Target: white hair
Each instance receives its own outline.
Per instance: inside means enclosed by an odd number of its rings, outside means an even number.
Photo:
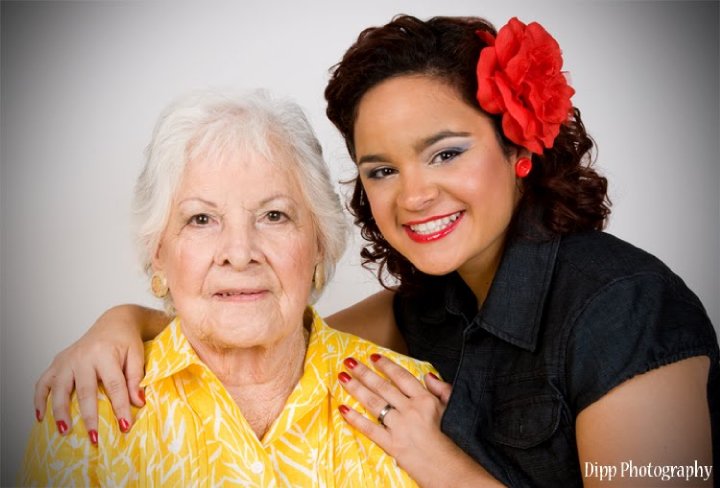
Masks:
[[[134,203],[139,247],[144,268],[150,275],[152,260],[168,220],[174,194],[178,187],[186,164],[197,157],[203,157],[209,160],[224,160],[239,153],[255,152],[270,161],[289,166],[299,185],[305,202],[310,211],[323,260],[324,283],[328,283],[334,272],[335,266],[344,252],[347,235],[347,225],[339,198],[335,191],[316,136],[301,108],[293,102],[274,98],[262,90],[243,95],[205,91],[190,94],[175,101],[161,115],[155,127],[152,139],[146,151],[146,164],[136,183]],[[309,302],[314,303],[322,292],[314,287]]]

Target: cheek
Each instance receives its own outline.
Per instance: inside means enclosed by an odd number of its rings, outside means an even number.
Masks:
[[[394,191],[391,183],[385,182],[381,188],[377,188],[378,185],[371,185],[369,190],[364,191],[371,211],[372,216],[379,228],[381,232],[386,233],[382,228],[388,228],[395,223],[395,215],[393,214],[394,204]]]
[[[291,234],[284,234],[282,239],[268,239],[263,245],[263,251],[269,264],[281,285],[286,295],[306,301],[306,298],[301,298],[308,293],[311,285],[315,264],[318,258],[312,238],[301,233],[296,235]]]
[[[181,239],[168,249],[166,263],[166,274],[170,291],[175,290],[175,300],[179,293],[200,292],[206,275],[213,261],[214,255],[214,246],[210,239],[199,239],[187,240]]]
[[[518,194],[517,186],[513,166],[503,158],[497,156],[491,160],[479,161],[471,175],[466,175],[457,179],[458,187],[464,187],[466,195],[475,195],[478,199],[482,199],[489,208],[498,205],[504,207],[509,202],[514,202]]]
[[[297,247],[285,250],[288,252],[287,263],[288,272],[285,277],[291,281],[298,281],[300,287],[310,284],[314,270],[317,258],[315,253],[307,245],[298,245]]]

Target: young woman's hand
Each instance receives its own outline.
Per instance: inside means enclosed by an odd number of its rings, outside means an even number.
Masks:
[[[341,413],[350,424],[377,444],[387,453],[422,487],[447,486],[502,486],[478,464],[453,443],[440,429],[440,422],[451,393],[451,385],[442,381],[430,372],[424,376],[425,386],[409,372],[384,356],[373,354],[371,358],[374,368],[386,375],[386,380],[360,362],[350,359],[344,362],[351,376],[341,373],[340,380],[343,387],[364,406],[367,411],[378,419],[379,423],[371,420],[356,411],[345,406],[341,407]]]
[[[88,432],[97,431],[97,402],[98,380],[102,382],[122,429],[128,431],[132,421],[130,402],[139,407],[144,406],[144,393],[138,386],[144,375],[144,363],[143,330],[158,333],[158,323],[167,323],[167,317],[160,312],[133,305],[124,305],[108,309],[97,321],[90,330],[76,342],[58,354],[36,383],[34,401],[36,418],[39,422],[44,417],[48,395],[52,393],[52,411],[59,431],[62,435],[72,428],[69,407],[72,391],[76,390],[81,416]]]

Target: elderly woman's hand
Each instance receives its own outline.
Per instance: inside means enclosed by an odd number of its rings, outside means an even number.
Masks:
[[[87,333],[76,342],[58,354],[36,383],[34,399],[36,417],[39,422],[44,417],[48,395],[52,393],[52,410],[60,434],[66,434],[72,427],[69,409],[70,398],[74,387],[77,391],[79,407],[87,432],[97,432],[97,402],[98,380],[102,382],[123,430],[128,430],[132,421],[129,401],[139,407],[144,405],[144,395],[138,386],[143,376],[143,349],[141,325],[149,328],[148,319],[150,315],[159,314],[166,321],[163,314],[136,306],[117,306],[104,313]]]

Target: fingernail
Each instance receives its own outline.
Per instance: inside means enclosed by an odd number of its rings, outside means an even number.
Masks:
[[[98,434],[96,430],[89,430],[88,433],[90,440],[93,445],[97,446],[98,442]]]
[[[124,418],[119,418],[118,422],[120,429],[123,433],[125,433],[129,431],[130,425],[128,421]]]
[[[357,366],[358,363],[357,362],[354,358],[350,357],[347,357],[343,362],[347,368],[352,370],[353,369]]]
[[[39,409],[35,409],[35,415],[36,419],[38,422],[42,421],[41,413],[40,413]]]
[[[370,355],[370,357],[371,361],[376,362],[381,359],[381,355],[376,353],[374,353]]]
[[[440,378],[438,376],[431,372],[430,372],[427,374],[436,380],[440,381]]]
[[[346,405],[342,404],[338,407],[339,410],[343,415],[348,413],[350,409]]]
[[[144,391],[143,389],[139,389],[138,391],[138,395],[142,402],[145,403],[146,400]]]
[[[340,372],[338,376],[339,380],[343,383],[347,383],[351,380],[351,376],[345,372]]]
[[[57,420],[59,421],[56,421],[56,424],[58,431],[61,435],[66,433],[68,431],[68,427],[65,421],[61,420]]]

